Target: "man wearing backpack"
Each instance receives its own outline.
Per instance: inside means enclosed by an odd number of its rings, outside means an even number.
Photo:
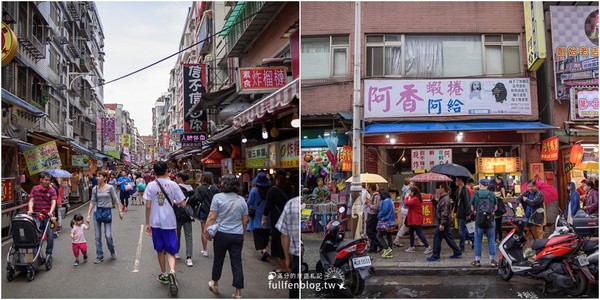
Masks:
[[[477,267],[481,267],[482,245],[483,235],[487,234],[490,262],[493,267],[497,267],[499,263],[495,260],[496,252],[495,231],[494,212],[497,207],[497,200],[494,193],[488,190],[489,181],[486,179],[479,180],[479,190],[474,193],[470,203],[471,210],[474,211],[475,219],[475,258],[471,265]]]
[[[212,172],[204,172],[203,177],[203,184],[197,187],[189,203],[192,207],[201,224],[202,232],[204,232],[207,218],[210,211],[210,207],[212,203],[212,200],[215,194],[219,193],[219,189],[215,183],[214,185],[214,178]],[[203,233],[201,236],[203,249],[201,252],[202,256],[208,257],[207,246],[208,241],[205,235]]]

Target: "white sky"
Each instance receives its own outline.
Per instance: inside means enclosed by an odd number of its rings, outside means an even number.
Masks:
[[[144,67],[177,52],[188,12],[188,8],[192,6],[192,1],[134,1],[130,2],[118,1],[96,1],[105,38],[105,50],[104,78],[107,82]],[[152,108],[155,102],[162,94],[167,92],[169,83],[169,72],[174,66],[177,55],[168,60],[124,79],[105,85],[104,90],[104,103],[120,103],[127,110],[134,121],[140,135],[152,135]]]

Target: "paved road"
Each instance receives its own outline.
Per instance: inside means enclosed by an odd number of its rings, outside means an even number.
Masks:
[[[66,229],[55,241],[54,267],[48,272],[42,266],[33,281],[28,283],[25,274],[20,274],[12,283],[6,280],[6,255],[9,245],[8,241],[2,245],[2,289],[1,298],[168,298],[168,287],[158,282],[155,278],[160,271],[151,239],[141,231],[145,219],[144,206],[130,206],[130,210],[126,213],[123,222],[117,218],[113,222],[113,233],[118,257],[116,261],[106,260],[100,265],[93,264],[95,255],[94,232],[93,228],[85,232],[89,255],[88,262],[77,267],[73,266],[74,259],[71,248],[71,242]],[[200,223],[194,221],[194,267],[187,267],[183,259],[177,261],[177,274],[180,290],[178,298],[230,298],[233,292],[231,269],[228,258],[226,258],[220,283],[220,296],[214,295],[208,290],[207,283],[211,278],[213,247],[209,243],[209,258],[201,257]],[[277,289],[269,289],[268,272],[276,268],[275,262],[261,262],[254,246],[251,233],[246,233],[243,256],[245,283],[245,288],[242,292],[243,298],[287,298],[289,290]],[[85,210],[81,208],[69,213],[63,225],[68,225],[74,213],[84,214]],[[104,242],[105,258],[110,257]],[[141,251],[139,257],[135,254],[141,244]],[[181,253],[185,253],[184,247],[185,243],[183,239]],[[139,265],[136,269],[136,260]]]
[[[374,276],[367,281],[364,293],[357,298],[516,298],[527,299],[548,298],[542,294],[542,287],[539,281],[516,277],[508,282],[503,281],[496,276]],[[302,298],[353,298],[348,292],[340,292],[305,290],[302,293]],[[585,298],[598,298],[598,285],[591,288]],[[551,297],[567,298],[564,294]]]

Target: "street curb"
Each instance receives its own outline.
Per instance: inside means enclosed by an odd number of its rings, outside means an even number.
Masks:
[[[373,267],[375,276],[387,275],[390,276],[441,276],[464,275],[477,275],[488,276],[497,275],[497,268],[488,267],[474,268],[441,267],[434,267],[436,268],[427,267]]]

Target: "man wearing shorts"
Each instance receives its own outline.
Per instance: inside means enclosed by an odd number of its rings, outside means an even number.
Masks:
[[[158,179],[149,183],[146,188],[143,196],[146,201],[146,233],[152,236],[154,248],[157,252],[159,264],[162,273],[158,275],[158,280],[162,283],[170,286],[170,291],[173,296],[177,296],[178,288],[175,276],[175,267],[176,261],[175,254],[179,252],[176,233],[177,223],[174,211],[172,205],[178,205],[185,206],[185,198],[181,190],[177,184],[169,179],[167,172],[168,167],[166,162],[160,161],[155,163],[153,168]],[[165,256],[171,272],[166,272]]]

